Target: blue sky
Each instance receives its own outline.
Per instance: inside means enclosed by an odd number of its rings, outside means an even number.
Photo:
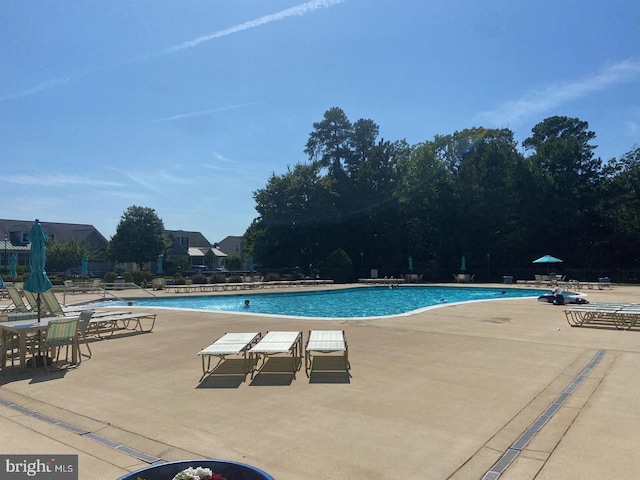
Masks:
[[[511,128],[519,142],[530,135],[533,125],[552,115],[579,117],[596,133],[596,154],[605,160],[620,156],[640,145],[640,3],[634,0],[506,0],[429,2],[424,0],[215,0],[32,2],[5,0],[0,7],[0,187],[3,199],[0,218],[92,224],[110,239],[124,211],[132,205],[154,208],[168,229],[200,230],[212,242],[243,233],[256,215],[252,192],[265,186],[271,172],[278,174],[306,159],[303,150],[314,125],[330,107],[341,107],[352,122],[364,117],[376,121],[385,140],[406,139],[411,145],[470,127]]]

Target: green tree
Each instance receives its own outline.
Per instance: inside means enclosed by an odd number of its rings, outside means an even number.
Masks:
[[[226,259],[225,264],[226,268],[233,271],[234,270],[240,270],[242,267],[242,260],[240,256],[238,255],[231,255]]]
[[[71,268],[80,266],[82,261],[82,256],[91,256],[91,250],[85,243],[80,243],[73,239],[69,240],[63,241],[48,240],[46,246],[47,263],[46,263],[47,269],[53,272],[63,272]]]
[[[353,274],[353,264],[351,259],[343,249],[338,249],[328,254],[321,266],[327,275],[335,279],[336,282],[344,283],[352,280]]]
[[[612,161],[603,169],[601,160],[595,156],[594,132],[589,131],[587,123],[573,117],[551,117],[537,124],[523,144],[528,156],[521,153],[509,129],[468,128],[412,146],[403,141],[378,140],[379,128],[372,120],[361,119],[352,123],[340,108],[332,108],[325,113],[322,121],[314,123],[305,150],[309,163],[297,165],[282,175],[273,174],[265,187],[253,193],[259,215],[246,232],[248,252],[264,268],[328,265],[326,260],[333,252],[342,251],[362,274],[376,267],[383,276],[407,273],[407,258],[412,256],[414,269],[431,281],[449,279],[465,255],[468,269],[487,273],[491,279],[531,268],[531,259],[549,252],[565,260],[564,265],[624,267],[638,264],[640,229],[638,190],[640,174],[640,149]]]
[[[602,202],[601,208],[608,219],[606,223],[609,229],[607,235],[603,235],[599,241],[602,248],[602,256],[608,260],[608,264],[623,265],[636,268],[640,267],[640,146],[620,158],[611,160],[605,168],[604,194],[600,197]]]
[[[588,130],[588,123],[575,118],[555,116],[546,119],[534,126],[531,137],[524,140],[523,147],[533,153],[529,158],[532,173],[530,194],[525,208],[522,213],[531,220],[531,243],[538,246],[542,253],[554,252],[558,256],[569,261],[592,262],[599,257],[594,248],[598,238],[602,234],[601,227],[603,220],[598,208],[602,191],[602,161],[594,156],[595,146],[590,143],[596,136],[594,132]],[[548,215],[540,215],[541,211],[546,211]],[[554,228],[549,228],[551,221]]]
[[[495,129],[473,128],[454,134],[457,143],[464,145],[464,150],[460,153],[456,167],[452,174],[453,207],[449,210],[452,215],[450,225],[455,226],[455,231],[450,231],[451,245],[458,249],[451,252],[453,266],[457,267],[460,257],[464,255],[469,259],[471,265],[480,263],[484,267],[486,262],[491,262],[508,265],[515,260],[521,258],[517,240],[521,226],[518,221],[521,216],[519,211],[520,205],[521,180],[524,167],[522,156],[518,154],[512,132],[507,129]],[[506,248],[506,244],[511,244],[511,248]]]
[[[291,267],[316,263],[325,253],[329,240],[326,236],[326,226],[335,221],[337,214],[335,206],[336,196],[333,192],[331,178],[321,175],[317,163],[299,164],[282,175],[272,175],[266,187],[255,192],[256,209],[260,216],[251,226],[247,236],[248,242],[256,261],[264,266]]]
[[[158,255],[162,255],[166,247],[163,233],[164,229],[163,223],[153,208],[134,206],[128,208],[124,213],[117,227],[115,235],[111,239],[107,248],[109,258],[114,261],[123,262],[136,262],[142,270],[143,264],[157,260]]]
[[[314,130],[310,135],[309,139],[306,145],[305,152],[309,157],[310,160],[319,162],[322,167],[328,168],[332,176],[336,178],[342,177],[346,163],[348,163],[352,153],[351,148],[353,127],[342,109],[335,107],[325,112],[323,121],[313,123]]]
[[[449,249],[450,238],[448,234],[451,227],[452,187],[452,177],[443,160],[436,154],[434,142],[425,142],[414,147],[409,155],[401,159],[398,164],[399,178],[396,190],[401,209],[399,214],[403,223],[402,231],[406,242],[406,250],[401,253],[414,258],[414,268],[425,274],[425,280],[437,281],[436,270],[442,266],[443,257],[441,253]]]

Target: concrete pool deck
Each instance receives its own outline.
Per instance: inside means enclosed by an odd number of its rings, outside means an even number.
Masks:
[[[114,479],[157,458],[168,461],[195,458],[229,459],[257,466],[280,480],[326,479],[481,479],[570,386],[589,364],[593,367],[531,440],[521,448],[500,479],[633,479],[640,469],[636,446],[640,443],[640,412],[635,405],[640,393],[640,329],[571,328],[565,320],[564,308],[526,298],[443,306],[418,314],[394,319],[330,321],[159,309],[153,333],[116,336],[90,343],[93,355],[78,367],[58,372],[10,368],[0,371],[0,452],[7,454],[79,454],[79,479]],[[235,377],[200,379],[202,372],[198,351],[227,331],[300,330],[306,335],[309,329],[343,329],[348,340],[353,377],[333,376],[307,379],[302,368],[296,376],[259,374],[242,382]],[[589,301],[640,302],[640,287],[615,286],[613,290],[587,290]],[[86,299],[80,294],[67,297],[67,303]],[[118,297],[139,296],[140,292],[122,291]]]

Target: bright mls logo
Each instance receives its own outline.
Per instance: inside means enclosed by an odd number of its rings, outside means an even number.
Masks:
[[[78,480],[78,455],[0,455],[0,480],[36,479],[41,480]]]

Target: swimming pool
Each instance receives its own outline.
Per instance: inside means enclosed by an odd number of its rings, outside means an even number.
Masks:
[[[245,313],[284,316],[322,318],[351,318],[378,317],[407,314],[432,306],[451,303],[509,298],[536,297],[547,291],[534,289],[510,288],[403,286],[399,288],[377,287],[366,287],[306,292],[178,297],[134,299],[133,306],[140,307],[178,308],[235,313]],[[125,301],[109,301],[91,304],[93,306],[126,306]],[[249,307],[245,306],[245,299],[250,301]]]

